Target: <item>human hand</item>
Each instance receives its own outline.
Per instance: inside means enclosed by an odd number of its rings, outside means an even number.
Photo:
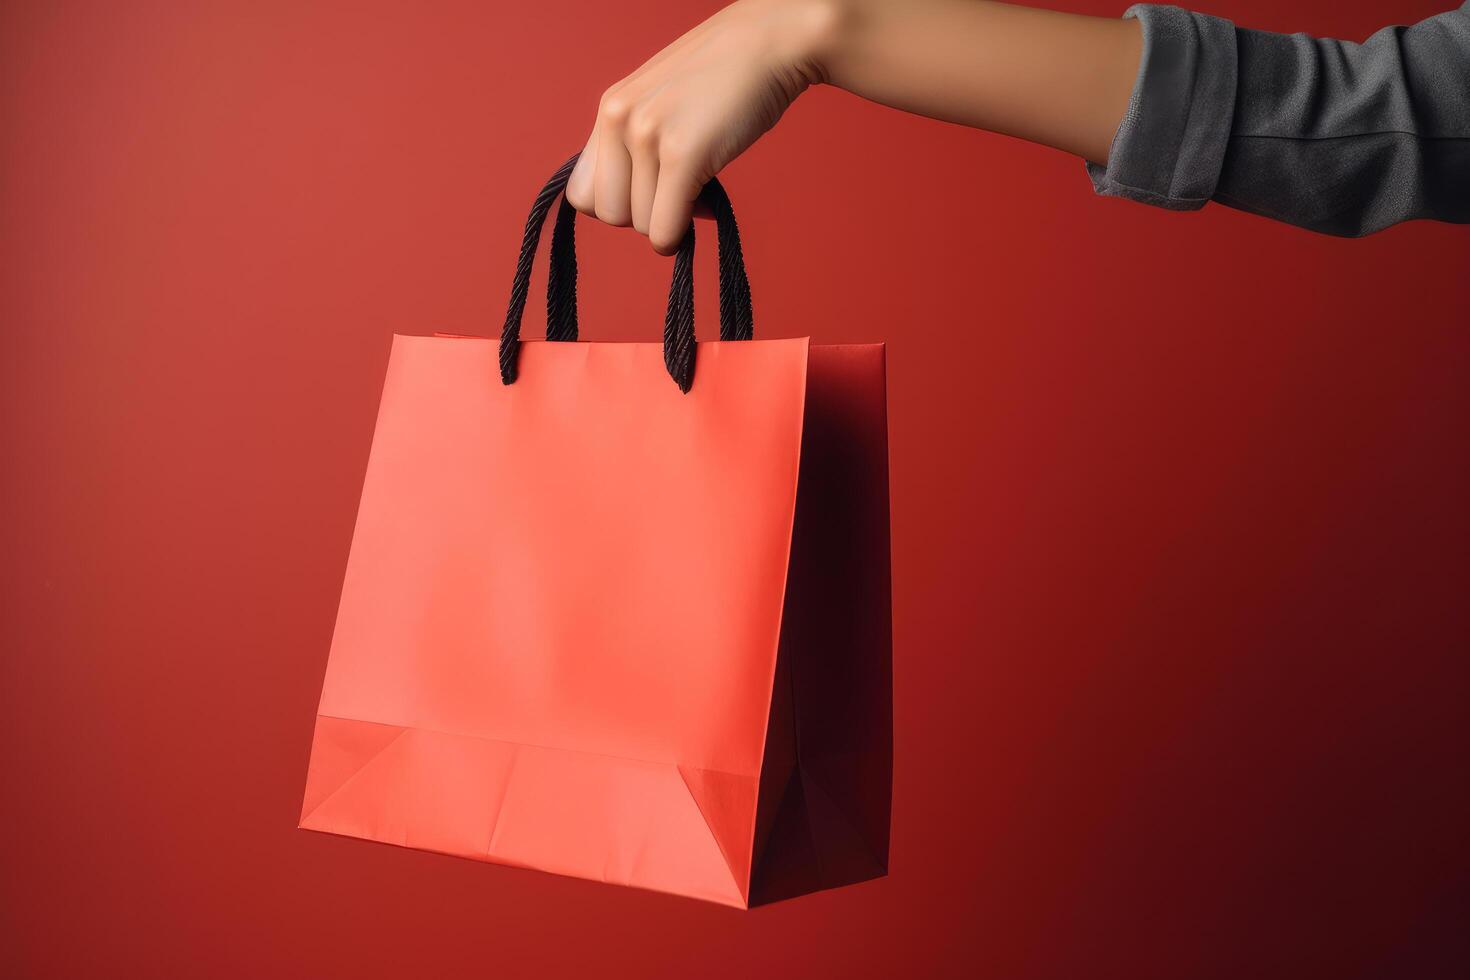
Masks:
[[[672,254],[681,242],[702,186],[774,125],[799,94],[823,79],[815,54],[837,11],[829,0],[738,0],[682,36],[603,94],[591,135],[566,187],[567,200],[578,210],[613,225],[635,227],[662,254]]]

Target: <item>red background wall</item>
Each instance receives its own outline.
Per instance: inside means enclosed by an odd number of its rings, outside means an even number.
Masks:
[[[714,3],[25,3],[0,7],[0,395],[3,399],[3,583],[4,973],[20,976],[440,975],[1193,977],[1462,975],[1470,961],[1470,590],[1470,232],[1421,222],[1360,241],[1333,240],[1222,209],[1180,215],[1093,197],[1078,161],[1040,148],[884,111],[834,91],[816,91],[726,176],[744,228],[760,335],[889,342],[897,736],[891,877],[743,914],[667,897],[295,831],[313,717],[391,332],[497,333],[524,212],[541,179],[582,142],[599,90],[714,7]],[[583,229],[585,337],[655,339],[669,268],[629,231]],[[1355,37],[1449,3],[1217,0],[1210,9],[1249,25]],[[713,264],[701,257],[701,323],[713,323]]]

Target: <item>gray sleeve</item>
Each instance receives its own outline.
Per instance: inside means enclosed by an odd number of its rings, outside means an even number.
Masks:
[[[1223,19],[1166,6],[1134,5],[1124,15],[1141,21],[1144,51],[1130,104],[1113,142],[1107,166],[1086,164],[1096,192],[1179,210],[1200,208],[1209,200],[1325,233],[1357,237],[1415,217],[1470,223],[1470,7],[1470,3],[1409,27],[1385,27],[1362,44],[1241,29]]]

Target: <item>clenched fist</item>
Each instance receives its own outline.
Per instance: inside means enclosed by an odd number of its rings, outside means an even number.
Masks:
[[[689,221],[695,199],[705,182],[773,126],[800,92],[822,79],[813,54],[836,9],[832,4],[799,0],[740,0],[682,36],[603,94],[589,140],[567,185],[567,200],[580,211],[613,225],[635,227],[662,255],[675,252]]]

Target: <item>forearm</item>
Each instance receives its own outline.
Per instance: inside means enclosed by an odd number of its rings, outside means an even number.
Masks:
[[[594,125],[565,190],[569,204],[610,224],[633,225],[663,254],[672,254],[687,233],[694,204],[707,181],[753,144],[811,84],[829,83],[881,104],[1054,147],[1085,158],[1097,191],[1174,209],[1198,209],[1211,199],[1333,234],[1362,234],[1414,216],[1467,221],[1470,104],[1464,97],[1470,42],[1470,3],[1408,29],[1389,29],[1362,45],[1238,31],[1229,21],[1168,6],[1136,5],[1123,19],[1097,18],[975,0],[737,0],[669,45],[603,94]]]
[[[1016,136],[1103,162],[1131,99],[1142,48],[1137,24],[972,0],[739,0],[681,36],[603,94],[591,133],[565,189],[573,207],[611,224],[634,226],[663,254],[672,254],[686,233],[694,204],[704,184],[774,125],[810,84],[831,83],[874,101],[927,116]]]
[[[1061,149],[1098,162],[1106,162],[1110,143],[1127,107],[1137,74],[1142,42],[1137,21],[1092,17],[976,0],[813,0],[828,5],[824,26],[811,39],[811,57],[817,78],[876,102],[926,116],[1006,134]]]

